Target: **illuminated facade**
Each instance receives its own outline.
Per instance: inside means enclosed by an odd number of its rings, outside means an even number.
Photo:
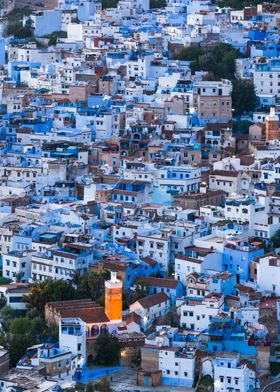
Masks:
[[[117,279],[117,275],[116,272],[111,271],[111,279],[105,282],[105,312],[110,321],[120,320],[121,322],[122,318],[122,284],[121,280]]]
[[[270,109],[270,113],[267,117],[266,115],[266,142],[268,142],[274,140],[279,140],[280,133],[279,130],[279,119],[278,115],[275,114],[275,109],[276,108],[272,107]]]

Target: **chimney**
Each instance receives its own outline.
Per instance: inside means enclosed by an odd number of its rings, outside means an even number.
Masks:
[[[202,182],[200,186],[200,193],[204,193],[203,194],[207,193],[208,187],[206,183],[204,182]]]

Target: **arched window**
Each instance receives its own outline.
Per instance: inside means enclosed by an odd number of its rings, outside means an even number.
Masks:
[[[100,328],[100,334],[107,334],[108,332],[108,328],[106,324],[102,324]]]
[[[91,328],[91,336],[95,336],[99,335],[99,326],[97,325],[93,325]]]

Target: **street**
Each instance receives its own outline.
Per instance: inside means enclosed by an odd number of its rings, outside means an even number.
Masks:
[[[150,391],[157,392],[194,392],[195,390],[194,388],[180,387],[163,386],[155,387],[147,387],[149,386],[142,387],[136,385],[136,370],[129,368],[123,368],[121,371],[113,375],[113,379],[111,382],[111,386],[114,392],[152,392]]]
[[[280,380],[277,380],[269,384],[262,389],[262,392],[280,392]]]

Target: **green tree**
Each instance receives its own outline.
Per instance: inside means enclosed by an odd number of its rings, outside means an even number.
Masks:
[[[66,388],[68,389],[65,391],[70,392],[84,392],[84,384],[83,384],[80,382],[76,382],[75,386],[70,388]]]
[[[0,309],[2,309],[7,303],[7,301],[5,297],[4,296],[0,296]]]
[[[235,79],[233,81],[232,104],[235,115],[239,116],[247,112],[251,112],[256,108],[257,102],[257,98],[254,87],[253,82],[246,80]]]
[[[81,278],[78,282],[77,287],[78,293],[76,294],[80,297],[87,298],[89,297],[94,300],[97,301],[102,295],[104,291],[104,286],[105,282],[109,277],[109,272],[106,270],[102,270],[100,271],[96,271],[89,273],[87,273],[81,277]]]
[[[31,289],[29,294],[24,297],[24,300],[27,304],[30,309],[35,309],[42,314],[44,313],[44,307],[47,302],[51,302],[74,299],[76,292],[71,282],[62,280],[49,280],[44,282],[35,282]]]
[[[94,391],[103,392],[111,392],[113,391],[107,378],[106,377],[102,377],[94,386]]]
[[[31,308],[33,309],[28,309],[30,310],[26,311],[25,316],[31,319],[38,318],[36,317],[41,317],[41,313],[35,308]]]
[[[34,336],[29,334],[18,334],[14,335],[10,334],[5,335],[7,336],[1,338],[0,341],[1,345],[2,345],[9,351],[10,359],[10,366],[15,367],[20,359],[26,354],[27,348],[33,345],[36,341]]]
[[[49,39],[48,46],[55,46],[57,42],[58,38],[67,38],[67,32],[63,31],[57,31],[50,34],[43,36],[43,38],[47,38]]]
[[[233,121],[232,125],[232,129],[234,133],[243,134],[248,134],[249,132],[249,128],[253,123],[253,122],[245,120],[241,121]]]
[[[203,70],[209,72],[216,80],[221,78],[232,79],[235,77],[235,59],[237,58],[244,57],[238,50],[234,49],[231,45],[223,43],[219,43],[213,47],[207,48],[196,47],[192,47],[186,48],[181,51],[177,57],[178,59],[183,60],[190,61],[190,64],[192,72],[199,71]]]
[[[0,285],[7,284],[11,283],[12,280],[4,277],[2,276],[0,276]],[[1,272],[2,274],[2,269]]]
[[[16,317],[16,312],[8,305],[4,305],[0,311],[0,320],[2,327],[4,331],[8,331],[9,326],[11,321]]]
[[[265,2],[264,0],[223,0],[217,0],[216,3],[219,7],[228,7],[232,8],[236,10],[240,10],[247,6],[255,6],[259,4],[261,4]],[[276,2],[267,3],[268,5],[269,6],[274,4],[272,3],[278,3],[279,5],[279,0],[274,1]]]
[[[118,3],[118,0],[102,0],[102,9],[112,8],[116,8]]]
[[[119,362],[120,352],[120,344],[117,338],[117,337],[105,334],[103,335],[99,335],[97,339],[96,340],[96,363],[99,365],[104,366],[108,366],[117,364]]]
[[[28,9],[24,8],[25,9],[15,9],[8,15],[7,20],[8,21],[7,26],[5,30],[5,35],[10,36],[14,35],[13,36],[20,39],[27,38],[32,38],[33,36],[33,31],[30,27],[30,25],[25,27],[22,24],[23,17],[26,16],[30,15],[32,11]]]
[[[150,9],[164,8],[168,5],[167,4],[166,0],[150,0]]]
[[[85,392],[94,392],[95,388],[94,390],[94,386],[92,382],[88,382],[86,385]]]
[[[214,381],[210,375],[206,375],[206,376],[201,377],[199,381],[199,384],[197,385],[196,392],[213,392],[214,390]]]
[[[278,230],[272,237],[270,241],[274,249],[277,248],[279,248],[280,246],[280,230]]]
[[[81,275],[80,271],[76,270],[74,271],[72,271],[70,277],[71,275],[71,281],[73,284],[73,285],[77,286],[81,279]]]
[[[129,291],[126,295],[124,292],[123,299],[123,310],[124,310],[128,309],[129,305],[140,299],[144,298],[147,294],[148,293],[148,289],[144,290],[144,289],[140,281],[135,290],[131,291],[133,290]]]
[[[83,392],[84,390],[84,384],[80,383],[81,382],[76,382],[75,388],[75,392]]]
[[[12,36],[12,35],[16,38],[21,39],[28,38],[32,38],[33,36],[33,30],[30,28],[22,26],[22,24],[20,23],[16,23],[12,24],[8,24],[6,30],[5,29],[5,34],[8,36]]]
[[[185,48],[179,53],[177,57],[179,60],[190,61],[196,61],[200,55],[201,56],[204,52],[204,51],[201,47],[195,46],[191,46],[186,48]]]
[[[10,322],[9,328],[9,332],[13,334],[20,334],[18,335],[27,334],[32,334],[34,331],[34,325],[32,320],[26,317],[18,317],[20,318],[16,318]]]

